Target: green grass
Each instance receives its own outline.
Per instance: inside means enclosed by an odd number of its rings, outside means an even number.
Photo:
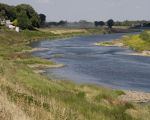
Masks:
[[[122,40],[125,46],[127,46],[132,49],[139,52],[146,50],[149,51],[150,49],[150,36],[149,38],[150,34],[149,32],[144,32],[139,35],[126,36],[122,38]]]
[[[142,32],[141,34],[136,35],[124,36],[119,40],[108,41],[104,42],[100,42],[96,43],[96,45],[103,46],[119,46],[119,44],[123,44],[124,47],[127,47],[135,51],[139,52],[146,51],[150,51],[150,32],[148,31],[144,31],[146,32]]]
[[[30,105],[32,105],[38,109],[39,108],[43,109],[44,110],[40,112],[45,112],[43,111],[49,112],[53,114],[57,114],[57,109],[55,105],[49,103],[51,100],[55,101],[55,104],[59,103],[59,107],[61,108],[68,109],[65,117],[69,119],[77,118],[81,116],[84,119],[90,120],[91,119],[97,120],[101,119],[116,120],[120,120],[120,119],[124,120],[128,118],[128,120],[132,120],[131,116],[125,113],[126,110],[131,109],[128,105],[128,103],[119,103],[121,102],[115,98],[120,95],[120,91],[119,94],[114,90],[108,89],[110,88],[97,87],[93,87],[89,85],[78,85],[74,83],[55,80],[48,80],[46,77],[33,73],[31,69],[27,67],[23,64],[13,63],[15,62],[2,61],[0,66],[2,73],[1,71],[1,76],[6,77],[4,78],[8,80],[7,81],[1,82],[1,90],[7,94],[9,99],[13,102],[23,107],[25,107],[26,111],[30,113],[31,112],[30,107]],[[52,109],[56,109],[56,111],[52,111],[50,107],[55,107]],[[62,110],[60,114],[64,114]],[[105,104],[103,100],[107,101]],[[72,111],[72,113],[69,113],[69,111]],[[68,115],[68,113],[71,114],[72,115]]]
[[[2,92],[6,93],[10,101],[20,106],[27,115],[31,117],[38,117],[35,115],[41,114],[45,114],[45,111],[48,114],[53,114],[52,119],[58,119],[63,120],[64,118],[71,119],[92,120],[90,119],[98,120],[102,119],[107,120],[139,120],[135,118],[129,113],[126,112],[132,110],[138,111],[140,109],[135,105],[127,102],[123,102],[117,99],[118,96],[124,94],[124,92],[117,90],[113,90],[108,88],[92,85],[84,85],[76,84],[72,82],[57,80],[53,80],[53,78],[48,78],[44,76],[35,73],[29,68],[25,64],[19,63],[15,63],[12,61],[1,61],[0,67],[1,69],[0,75],[7,80],[2,81],[1,79],[1,84],[0,88]],[[40,109],[43,111],[32,111],[33,107],[36,109]],[[143,116],[140,120],[144,120],[146,118]],[[44,115],[41,119],[45,119]],[[140,112],[137,114],[141,114]]]
[[[40,64],[51,65],[55,65],[56,63],[52,61],[40,58],[36,57],[31,57],[33,58],[22,59],[16,60],[16,62],[23,63],[24,64],[28,64],[26,65],[31,64]]]

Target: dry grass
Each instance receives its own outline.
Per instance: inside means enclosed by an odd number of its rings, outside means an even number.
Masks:
[[[4,94],[0,94],[1,98],[0,96],[0,119],[3,120],[31,120],[25,113],[21,108],[18,108],[20,107],[16,105],[12,102],[11,102],[8,100],[6,95]]]
[[[41,31],[50,33],[48,32],[50,32],[54,34],[62,34],[75,33],[83,33],[88,32],[84,29],[69,29],[65,28],[67,29],[63,28],[58,28],[56,29],[52,28],[54,29],[47,28],[45,29],[38,29]]]
[[[94,44],[100,46],[104,46],[111,47],[111,46],[122,47],[123,45],[123,44],[121,40],[115,40],[111,41],[99,42],[98,42]]]
[[[0,91],[0,120],[32,120],[28,117],[30,116],[27,116],[20,106],[16,105],[16,104],[9,100],[7,93],[3,91]],[[15,86],[7,81],[5,78],[1,78],[0,76],[0,81],[1,85],[0,83],[1,87],[3,85],[11,85],[13,88],[21,90],[19,89],[20,87],[16,85],[17,86]],[[23,90],[22,88],[21,91]]]

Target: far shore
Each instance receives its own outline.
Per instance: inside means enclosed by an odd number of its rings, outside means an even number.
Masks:
[[[99,46],[112,47],[118,47],[127,48],[129,47],[125,46],[121,40],[114,40],[112,41],[99,42],[93,44]],[[142,56],[150,56],[150,51],[144,50],[145,51],[138,52],[134,51],[133,53],[128,53],[128,55]]]

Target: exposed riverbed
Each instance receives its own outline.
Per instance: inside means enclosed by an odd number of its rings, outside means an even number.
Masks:
[[[112,34],[108,35],[99,35],[79,37],[70,38],[65,40],[60,40],[50,41],[48,40],[36,42],[32,44],[32,47],[47,48],[51,49],[50,50],[33,52],[33,56],[38,56],[43,58],[52,59],[57,62],[60,63],[65,64],[65,67],[57,69],[48,69],[46,74],[50,74],[54,75],[59,76],[65,79],[70,79],[80,83],[87,83],[98,84],[112,87],[113,88],[132,90],[137,90],[141,91],[150,92],[150,57],[141,56],[137,56],[129,55],[134,52],[125,48],[113,47],[108,47],[98,46],[94,45],[95,42],[102,41],[106,41],[110,40],[119,39],[123,34]]]

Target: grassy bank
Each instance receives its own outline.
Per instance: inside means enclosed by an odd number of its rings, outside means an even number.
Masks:
[[[150,55],[150,32],[148,31],[146,31],[141,33],[137,35],[123,36],[125,37],[123,37],[119,40],[108,41],[104,42],[100,42],[96,43],[96,45],[103,46],[116,46],[123,47],[127,47],[135,51],[143,54],[145,53],[145,55],[148,54],[146,55]]]
[[[150,51],[150,32],[148,31],[146,31],[138,35],[128,36],[123,37],[122,40],[124,45],[127,46],[132,49],[139,52],[144,51]]]
[[[20,33],[16,33],[8,30],[1,29],[0,32],[0,69],[0,119],[5,120],[68,120],[146,120],[150,119],[150,105],[144,106],[123,101],[117,98],[125,92],[120,91],[93,85],[79,85],[68,81],[62,80],[56,80],[52,77],[48,78],[45,76],[38,74],[34,72],[34,68],[29,67],[29,65],[39,64],[42,65],[57,65],[57,63],[50,61],[38,58],[32,57],[30,52],[26,51],[32,49],[26,45],[32,40],[35,40],[45,38],[49,38],[60,37],[60,35],[51,32],[39,31],[24,31]],[[73,35],[72,31],[71,33],[67,33],[67,35]],[[61,33],[61,37],[63,36]]]

